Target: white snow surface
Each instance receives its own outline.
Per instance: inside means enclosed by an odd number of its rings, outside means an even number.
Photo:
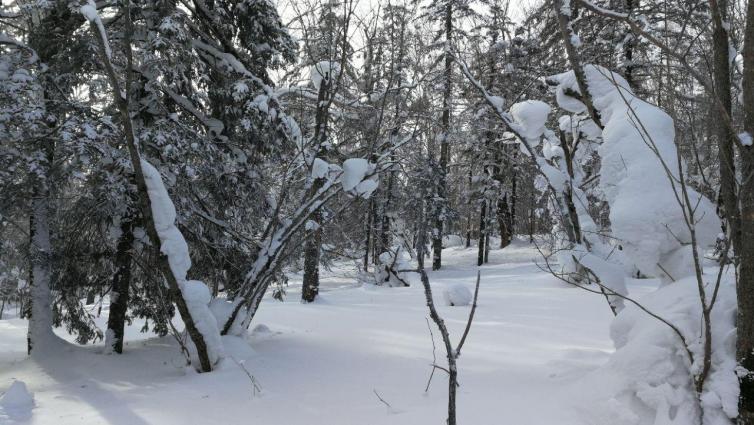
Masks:
[[[677,261],[678,254],[691,239],[678,199],[683,199],[678,181],[678,160],[674,141],[675,133],[672,118],[660,108],[645,102],[634,95],[626,81],[619,75],[599,66],[587,65],[585,71],[595,108],[599,111],[604,127],[602,134],[603,142],[599,150],[601,160],[600,187],[610,205],[610,218],[612,234],[620,240],[634,267],[646,275],[662,277],[669,280],[681,278],[693,274],[693,269],[688,261]],[[696,206],[696,230],[698,244],[703,247],[713,244],[721,228],[712,202],[688,187],[691,205]],[[584,107],[581,102],[564,94],[566,88],[579,92],[574,73],[571,71],[552,77],[559,82],[557,100],[561,107],[574,113],[584,112]],[[675,192],[669,175],[675,180]]]
[[[25,354],[26,320],[12,318],[0,321],[0,393],[16,379],[24,380],[38,403],[28,424],[85,425],[103,424],[132,425],[224,424],[349,425],[366,423],[374,425],[425,425],[445,423],[447,386],[446,376],[436,372],[428,393],[424,392],[433,357],[432,344],[426,321],[428,314],[422,287],[415,273],[407,274],[412,286],[391,288],[357,284],[355,266],[339,262],[329,271],[323,271],[319,302],[300,304],[300,274],[293,274],[285,303],[265,297],[251,328],[264,323],[269,330],[242,337],[222,337],[227,356],[212,373],[199,374],[186,367],[174,338],[139,333],[144,321],[136,318],[126,329],[124,355],[101,355],[103,343],[84,347],[67,344],[53,356],[30,360]],[[456,344],[463,331],[470,307],[445,307],[440,294],[455,283],[473,288],[478,268],[481,272],[478,310],[459,362],[458,423],[481,425],[606,424],[593,414],[595,399],[584,400],[584,377],[605,364],[614,348],[608,332],[612,317],[603,297],[566,286],[539,269],[532,260],[538,256],[534,248],[517,240],[507,249],[490,251],[490,264],[476,268],[476,249],[450,248],[443,252],[443,270],[429,273],[439,310]],[[657,281],[638,281],[630,287],[638,296],[655,289]],[[256,379],[263,390],[254,396],[249,378],[236,362],[241,363]],[[107,322],[108,303],[95,321],[103,328]],[[375,391],[393,407],[389,409],[375,397]],[[74,338],[58,328],[57,332],[71,342]],[[444,358],[441,346],[437,348],[438,363]]]
[[[34,395],[27,388],[26,383],[15,379],[0,397],[0,423],[6,423],[5,420],[21,422],[31,417],[32,411],[34,407]]]
[[[334,81],[337,79],[340,72],[340,65],[338,62],[330,61],[322,61],[310,67],[310,78],[313,85],[319,91],[322,81]]]

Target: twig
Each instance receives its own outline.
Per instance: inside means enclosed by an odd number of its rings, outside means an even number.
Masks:
[[[392,410],[392,406],[380,396],[376,389],[373,389],[373,392],[381,402],[387,406],[388,410],[388,411]]]
[[[478,271],[473,300],[472,306],[466,326],[463,334],[461,339],[456,348],[455,354],[456,358],[460,357],[461,349],[464,344],[471,327],[477,305],[477,301],[479,288],[480,284],[480,271]]]
[[[434,367],[436,364],[436,346],[433,333],[429,321],[429,319],[425,317],[425,318],[431,338],[433,350],[432,352],[433,356],[433,360],[432,365],[433,367],[426,386],[425,389],[425,393],[428,392],[434,373],[436,368]]]
[[[248,370],[242,363],[237,360],[232,356],[230,357],[238,366],[249,378],[252,385],[252,398],[254,398],[257,394],[261,392],[261,388],[258,383],[256,379]]]

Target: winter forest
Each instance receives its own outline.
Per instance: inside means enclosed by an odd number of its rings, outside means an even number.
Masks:
[[[225,425],[388,425],[754,425],[754,0],[0,0],[0,424]]]

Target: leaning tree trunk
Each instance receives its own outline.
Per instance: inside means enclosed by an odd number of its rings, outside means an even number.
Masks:
[[[154,247],[160,247],[161,243],[152,212],[152,207],[142,166],[142,160],[135,140],[133,124],[129,108],[129,96],[131,77],[130,73],[126,73],[125,89],[122,89],[116,72],[111,61],[104,43],[103,36],[94,22],[90,22],[90,29],[99,48],[99,54],[105,68],[106,73],[121,120],[122,128],[133,169],[140,202],[141,213],[150,241]],[[162,274],[165,279],[172,298],[184,323],[187,332],[196,349],[202,372],[210,372],[212,368],[207,345],[202,334],[198,329],[184,298],[177,278],[170,266],[168,258],[163,252],[159,252],[159,263]],[[126,1],[124,12],[126,27],[124,44],[128,70],[132,65],[131,38],[133,34],[133,29],[130,14],[130,4]]]
[[[603,128],[599,114],[593,104],[592,97],[589,91],[585,73],[580,56],[573,41],[576,36],[572,29],[571,20],[571,6],[565,6],[566,0],[555,0],[552,4],[555,9],[554,11],[557,16],[561,38],[564,44],[569,62],[574,72],[579,90],[581,93],[581,100],[586,107],[589,115],[598,127]]]
[[[123,350],[125,321],[128,304],[131,279],[131,259],[134,240],[133,228],[134,226],[132,213],[129,212],[121,221],[121,234],[118,241],[115,259],[115,266],[116,270],[113,279],[110,297],[110,309],[108,319],[106,338],[105,342],[107,349],[120,354]]]

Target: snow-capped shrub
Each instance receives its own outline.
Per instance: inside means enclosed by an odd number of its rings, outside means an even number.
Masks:
[[[679,168],[673,119],[661,109],[636,97],[627,82],[619,75],[599,66],[587,64],[584,68],[595,108],[599,111],[604,126],[599,154],[601,159],[600,188],[610,206],[611,234],[620,240],[625,252],[635,267],[645,275],[676,279],[693,274],[693,266],[688,260],[691,250],[686,246],[692,239],[684,219],[683,208],[678,201],[682,196],[677,182]],[[712,202],[691,188],[687,188],[691,204],[695,211],[697,243],[702,247],[712,246],[720,228],[719,220]],[[576,114],[583,114],[587,108],[582,102],[565,94],[569,91],[580,92],[573,71],[551,77],[558,82],[557,101],[561,108]]]
[[[443,238],[442,244],[443,248],[448,248],[462,246],[464,245],[464,241],[462,237],[458,235],[444,235]]]
[[[396,252],[390,251],[380,254],[374,275],[374,284],[384,286],[406,286],[407,278],[405,270],[412,269],[407,256],[402,248],[398,248]]]
[[[443,292],[443,296],[446,306],[466,306],[471,304],[473,296],[471,291],[463,284],[454,284],[447,288]]]
[[[613,425],[680,425],[699,424],[701,414],[693,378],[702,369],[703,353],[701,330],[702,315],[695,278],[687,278],[664,287],[638,300],[642,305],[678,328],[684,336],[695,360],[692,364],[680,339],[668,326],[633,305],[628,305],[611,324],[611,333],[616,349],[604,366],[586,376],[578,387],[586,390],[584,404],[589,404],[589,416],[595,419],[594,423],[609,423]],[[705,425],[730,425],[737,412],[738,386],[735,371],[735,318],[736,314],[735,285],[730,277],[723,281],[718,298],[712,313],[712,367],[701,396]],[[708,284],[708,296],[711,296],[715,275],[704,275]]]

